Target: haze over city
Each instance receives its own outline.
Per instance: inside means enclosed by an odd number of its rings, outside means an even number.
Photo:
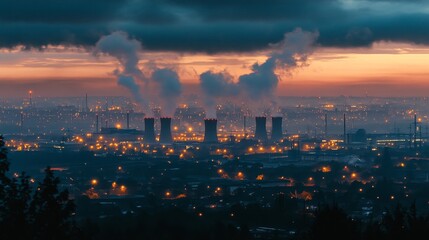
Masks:
[[[191,239],[418,239],[429,234],[429,24],[429,2],[424,0],[204,0],[0,0],[0,239],[158,239],[162,240]]]

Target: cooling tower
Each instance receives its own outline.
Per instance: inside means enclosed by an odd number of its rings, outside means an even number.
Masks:
[[[280,140],[283,136],[282,125],[282,117],[272,117],[272,126],[271,139],[272,141],[276,141]]]
[[[217,133],[217,119],[205,119],[204,121],[205,125],[205,129],[204,142],[209,143],[214,143],[218,142]]]
[[[163,118],[160,118],[161,123],[160,138],[160,143],[171,143],[173,142],[172,138],[171,127],[171,118],[165,117],[161,117]]]
[[[155,141],[155,132],[154,127],[155,119],[153,118],[145,118],[144,121],[145,128],[144,137],[144,142],[149,143],[154,143]]]
[[[266,117],[257,117],[255,118],[256,122],[255,137],[256,139],[264,141],[267,140],[266,120]]]

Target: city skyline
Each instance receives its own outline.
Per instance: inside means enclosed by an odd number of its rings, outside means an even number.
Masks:
[[[17,7],[17,3],[23,4],[23,11],[19,14],[1,14],[0,20],[5,26],[0,43],[0,82],[4,87],[0,89],[0,94],[5,97],[25,96],[29,89],[35,90],[35,96],[75,96],[87,93],[94,95],[134,96],[115,80],[118,76],[116,70],[124,70],[117,57],[97,49],[97,43],[104,37],[121,32],[131,42],[135,41],[138,46],[135,50],[138,61],[135,66],[149,79],[156,68],[176,71],[183,93],[199,90],[198,85],[200,75],[208,70],[214,73],[228,72],[233,83],[239,82],[240,76],[252,73],[252,64],[263,64],[284,40],[284,36],[299,29],[314,35],[310,50],[306,51],[306,59],[303,65],[292,67],[287,63],[275,69],[279,82],[271,89],[276,96],[398,96],[402,97],[417,96],[426,96],[429,87],[426,83],[429,72],[427,65],[429,58],[428,37],[424,28],[429,8],[423,1],[394,1],[330,0],[314,3],[310,1],[274,1],[267,6],[258,1],[228,3],[223,1],[209,2],[204,5],[191,1],[110,1],[104,5],[102,1],[93,1],[89,9],[82,10],[80,1],[68,1],[64,4],[72,10],[60,8],[49,1],[39,5],[24,0],[11,3],[2,3],[2,9]],[[144,97],[146,85],[137,78],[135,82]],[[55,13],[46,14],[41,10],[45,7],[56,9]],[[27,27],[28,36],[18,34],[23,27]],[[26,11],[32,7],[40,10],[39,14]],[[90,15],[88,11],[98,8],[97,14]],[[236,11],[243,5],[246,13]],[[337,24],[337,18],[345,19],[342,24]],[[143,11],[139,14],[134,8]]]

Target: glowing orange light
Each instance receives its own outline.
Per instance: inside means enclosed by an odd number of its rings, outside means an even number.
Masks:
[[[92,179],[91,182],[92,185],[97,185],[98,184],[98,180],[96,179]]]
[[[331,168],[329,166],[325,166],[323,167],[322,168],[322,172],[326,173],[331,171]]]

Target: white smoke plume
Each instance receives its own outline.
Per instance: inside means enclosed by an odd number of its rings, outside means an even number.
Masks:
[[[146,81],[146,79],[141,71],[138,66],[139,60],[138,52],[141,51],[141,46],[140,42],[134,39],[130,39],[126,33],[122,32],[115,32],[109,35],[101,37],[99,41],[96,43],[95,54],[104,53],[116,58],[121,65],[121,69],[116,69],[114,73],[117,77],[117,83],[122,86],[128,89],[133,96],[136,101],[141,104],[145,102],[143,97],[140,91],[140,85],[136,83],[136,79],[139,80]]]
[[[204,93],[204,103],[206,107],[207,117],[212,118],[216,117],[215,106],[216,108],[216,102],[220,99],[238,95],[239,91],[238,86],[233,81],[233,77],[225,71],[216,73],[212,71],[206,71],[200,75],[200,86]]]
[[[276,44],[272,45],[273,49],[274,49],[265,62],[261,64],[255,63],[252,67],[252,73],[240,76],[238,84],[245,93],[253,99],[259,99],[262,97],[272,97],[279,83],[279,76],[275,73],[276,69],[279,69],[289,74],[294,69],[308,65],[307,59],[314,52],[314,43],[318,36],[318,33],[306,32],[299,28],[292,32],[286,33],[283,40]]]
[[[263,64],[256,63],[251,67],[252,73],[242,75],[238,78],[238,82],[234,83],[231,76],[227,72],[215,73],[208,71],[200,75],[200,85],[205,97],[206,104],[215,105],[214,101],[226,96],[243,96],[247,99],[257,101],[266,98],[273,100],[274,94],[279,84],[280,78],[276,72],[279,71],[290,75],[294,69],[306,66],[308,63],[308,57],[314,52],[314,43],[318,36],[318,33],[307,32],[297,28],[297,29],[284,35],[284,39],[279,43],[271,45],[272,51],[269,55],[267,60]]]
[[[172,69],[168,68],[156,68],[152,74],[152,79],[159,88],[159,93],[163,107],[163,114],[172,116],[177,106],[177,99],[181,96],[182,92],[182,85],[180,81],[179,77],[176,71]]]

